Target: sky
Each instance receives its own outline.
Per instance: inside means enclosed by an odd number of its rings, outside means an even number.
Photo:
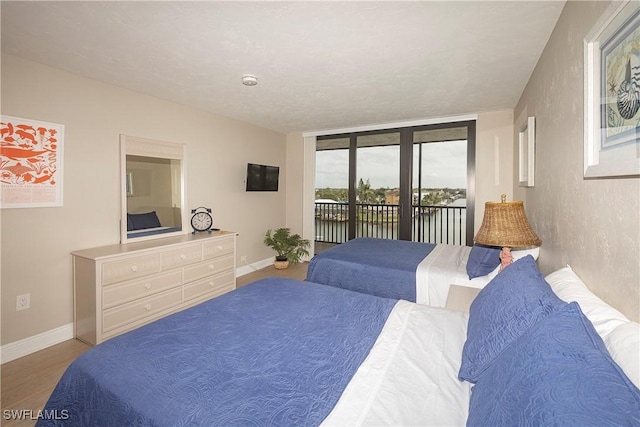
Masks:
[[[423,144],[423,155],[422,188],[466,188],[466,141],[449,141],[447,142]],[[369,180],[372,188],[399,188],[399,146],[359,148],[357,156],[357,179]],[[348,188],[348,150],[329,150],[316,152],[316,188]],[[417,166],[414,166],[414,182],[417,187]],[[418,156],[414,153],[414,163]],[[413,151],[417,153],[417,144]]]

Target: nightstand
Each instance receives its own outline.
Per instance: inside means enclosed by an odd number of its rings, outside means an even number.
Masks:
[[[468,312],[472,302],[481,290],[480,288],[476,288],[457,285],[450,285],[447,299],[445,307],[448,309],[457,311]]]

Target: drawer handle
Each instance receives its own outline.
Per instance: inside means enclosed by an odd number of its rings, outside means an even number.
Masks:
[[[149,290],[150,288],[151,290],[151,285],[152,287],[151,283],[147,283],[144,285],[145,289]]]
[[[146,304],[144,307],[144,308],[146,311],[150,311],[151,310],[151,306],[150,304]]]
[[[181,254],[180,257],[182,260],[186,260],[187,256],[185,254]]]
[[[217,246],[217,250],[221,251],[222,249],[223,251],[223,246]]]
[[[215,285],[213,281],[211,282],[209,282],[210,287],[214,287],[214,285]]]
[[[209,264],[209,266],[208,266],[210,270],[214,270],[215,269],[215,265],[213,264]]]
[[[138,270],[138,266],[136,265],[132,265],[130,268],[132,272],[137,272]]]

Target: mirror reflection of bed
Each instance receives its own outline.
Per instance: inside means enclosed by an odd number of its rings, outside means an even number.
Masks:
[[[122,207],[123,205],[121,239],[122,243],[132,240],[142,240],[164,237],[183,233],[185,215],[183,211],[184,207],[183,177],[184,173],[184,149],[182,145],[125,136],[122,136]]]
[[[180,166],[180,160],[127,155],[126,163],[127,167],[127,233],[129,238],[138,236],[178,231],[181,229],[181,214],[179,195],[180,194],[166,189],[172,189],[172,180]]]
[[[137,214],[133,213],[127,213],[127,234],[129,239],[137,237],[147,236],[181,231],[181,227],[163,225],[156,211],[147,212]]]

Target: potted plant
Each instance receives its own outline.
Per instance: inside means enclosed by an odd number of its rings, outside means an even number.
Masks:
[[[277,254],[275,263],[274,265],[276,269],[287,269],[290,263],[299,263],[303,257],[309,255],[310,241],[302,238],[300,235],[291,233],[289,228],[279,228],[273,231],[271,229],[266,232],[264,240],[265,245],[275,250]]]

